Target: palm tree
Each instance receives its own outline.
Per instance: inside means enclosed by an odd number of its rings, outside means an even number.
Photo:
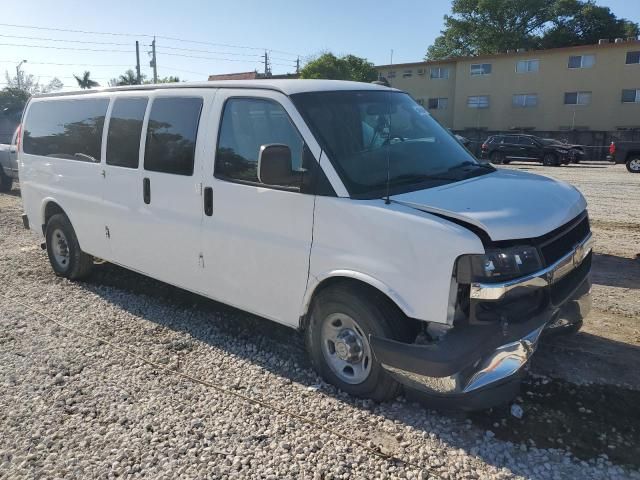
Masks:
[[[90,78],[90,73],[89,71],[85,71],[82,77],[78,77],[78,76],[74,74],[74,76],[77,82],[81,89],[88,89],[99,86],[99,83],[91,79]]]
[[[136,74],[131,68],[123,74],[118,77],[119,78],[114,78],[109,81],[109,85],[112,86],[135,85],[139,84],[138,83]],[[144,80],[145,74],[141,75],[141,80]]]

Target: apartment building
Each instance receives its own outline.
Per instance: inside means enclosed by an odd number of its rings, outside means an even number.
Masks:
[[[455,130],[524,131],[555,131],[578,130],[608,131],[640,129],[640,41],[636,38],[611,41],[602,40],[596,45],[530,51],[518,50],[500,54],[378,66],[377,70],[392,86],[407,91],[444,125]]]

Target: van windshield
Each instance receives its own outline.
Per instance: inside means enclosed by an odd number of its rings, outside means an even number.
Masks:
[[[405,93],[381,91],[329,91],[296,94],[292,96],[293,101],[320,144],[331,160],[350,194],[353,198],[380,198],[386,194],[388,179],[390,195],[441,185],[492,172],[493,168],[478,162],[471,153],[467,150],[421,106]]]

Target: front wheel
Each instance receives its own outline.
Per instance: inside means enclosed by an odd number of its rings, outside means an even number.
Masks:
[[[503,164],[505,161],[505,157],[503,153],[501,152],[496,152],[498,151],[491,153],[490,158],[491,163],[496,164],[496,165]]]
[[[542,162],[544,166],[558,166],[561,164],[558,160],[557,156],[551,153],[546,153],[543,158],[543,162]]]
[[[634,158],[627,161],[626,163],[626,167],[629,172],[634,173],[640,173],[640,157],[636,158]]]
[[[325,380],[351,395],[381,401],[393,399],[399,395],[401,387],[383,368],[374,356],[369,341],[369,336],[374,335],[408,342],[411,333],[402,314],[381,296],[365,287],[350,285],[342,285],[328,288],[320,292],[314,300],[311,308],[309,324],[306,333],[307,348],[315,369]]]
[[[71,280],[81,279],[89,274],[93,265],[93,258],[81,250],[74,230],[68,218],[63,214],[55,214],[48,221],[46,225],[46,247],[48,256],[52,267],[56,275],[67,278]]]

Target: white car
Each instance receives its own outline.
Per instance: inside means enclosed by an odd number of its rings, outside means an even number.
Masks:
[[[579,327],[590,306],[591,236],[584,197],[572,186],[544,177],[482,165],[406,93],[379,85],[319,80],[261,80],[151,85],[46,95],[31,99],[25,113],[19,162],[25,224],[43,239],[55,274],[75,280],[87,275],[97,257],[305,332],[309,354],[316,369],[327,381],[354,395],[384,400],[397,396],[403,383],[449,405],[487,406],[515,393],[522,372],[546,327]]]
[[[10,144],[0,144],[0,192],[7,192],[11,190],[13,181],[18,179],[17,150],[16,140],[19,134],[19,127],[14,133]]]

